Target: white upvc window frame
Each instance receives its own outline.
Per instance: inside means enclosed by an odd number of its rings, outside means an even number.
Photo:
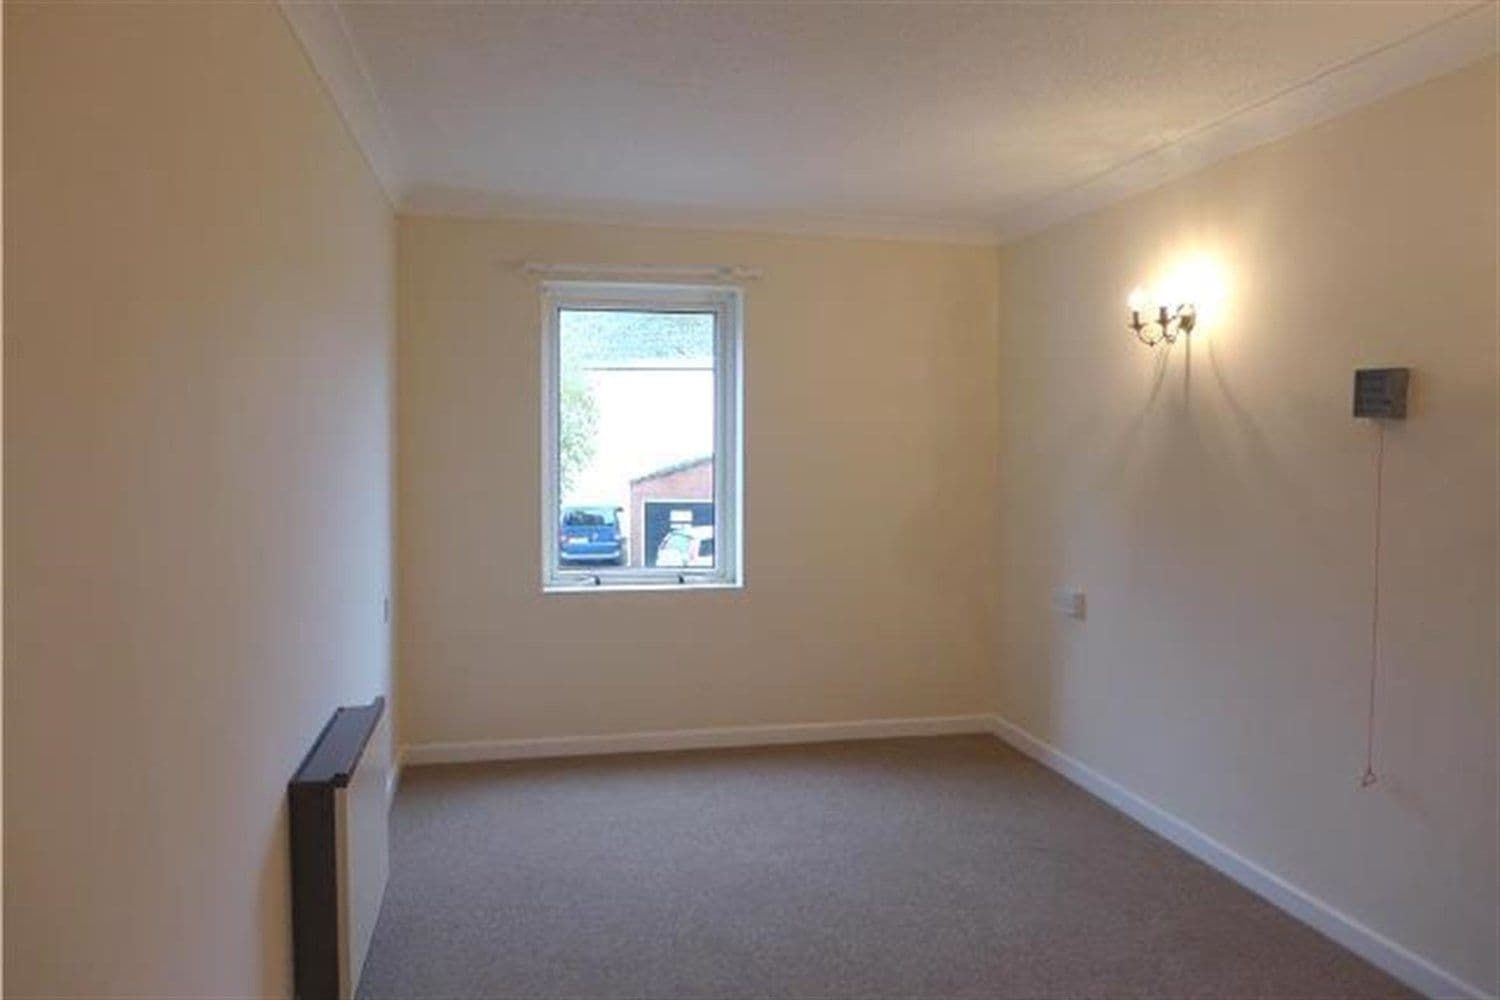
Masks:
[[[545,593],[604,592],[633,589],[736,588],[742,586],[742,385],[743,297],[741,289],[733,285],[642,282],[553,280],[542,283],[541,546],[542,588]],[[560,430],[560,315],[564,309],[712,313],[715,317],[714,470],[715,566],[711,568],[633,567],[574,567],[561,565],[558,556],[560,477],[558,446]],[[644,527],[631,523],[632,533]]]

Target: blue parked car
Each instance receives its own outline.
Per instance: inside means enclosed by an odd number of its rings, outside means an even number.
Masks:
[[[620,531],[620,516],[622,508],[610,506],[569,506],[562,508],[559,529],[559,562],[564,563],[610,563],[621,566],[625,561],[625,540]]]

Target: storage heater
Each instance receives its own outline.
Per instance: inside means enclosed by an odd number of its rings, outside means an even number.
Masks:
[[[375,925],[389,871],[388,844],[390,733],[384,698],[378,697],[369,705],[338,708],[288,785],[295,995],[302,1000],[332,1000],[354,996]]]

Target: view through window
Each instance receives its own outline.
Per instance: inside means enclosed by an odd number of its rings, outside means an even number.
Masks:
[[[552,315],[554,374],[547,387],[553,424],[553,489],[550,582],[602,584],[637,579],[685,582],[726,579],[720,536],[733,522],[720,477],[725,436],[723,396],[728,391],[721,362],[729,331],[720,329],[735,320],[721,291],[696,309],[680,295],[665,297],[663,306],[601,307],[584,295],[560,295]]]

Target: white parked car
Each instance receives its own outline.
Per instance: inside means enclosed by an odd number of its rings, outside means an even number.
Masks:
[[[658,547],[655,564],[659,567],[682,568],[712,568],[714,564],[714,528],[710,526],[675,528],[668,532]]]

